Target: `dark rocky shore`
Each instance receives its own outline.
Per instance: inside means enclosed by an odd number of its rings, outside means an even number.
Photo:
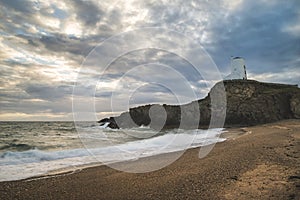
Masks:
[[[234,126],[248,126],[273,122],[285,119],[300,119],[300,89],[295,85],[290,85],[260,82],[252,80],[227,80],[218,83],[213,87],[207,96],[203,99],[183,105],[146,105],[133,108],[117,117],[106,118],[99,121],[101,123],[109,122],[109,128],[129,128],[142,125],[155,127],[161,121],[165,122],[161,128],[189,128],[208,127],[212,118],[217,118],[220,122],[224,116],[223,124],[217,123],[217,126],[233,127]],[[151,116],[151,108],[162,109],[166,115],[158,114],[155,116]],[[155,118],[155,123],[152,122]]]

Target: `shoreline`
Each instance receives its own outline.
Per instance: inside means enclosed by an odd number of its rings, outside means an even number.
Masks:
[[[49,177],[43,176],[14,181],[0,182],[0,199],[34,199],[38,198],[55,199],[75,198],[94,199],[192,199],[242,199],[246,198],[269,199],[299,199],[300,175],[299,166],[300,120],[287,120],[278,122],[250,127],[225,129],[226,133],[220,135],[229,139],[216,145],[206,157],[198,159],[199,147],[187,150],[180,158],[170,165],[157,171],[141,174],[135,174],[118,171],[103,165],[84,168],[77,171],[57,174]],[[162,161],[168,158],[172,153],[168,153],[144,158],[129,163],[133,165],[139,164],[146,165],[154,161]]]
[[[183,146],[183,148],[176,147],[176,145],[169,149],[158,151],[154,148],[150,154],[146,151],[141,151],[133,157],[129,153],[129,158],[127,155],[123,155],[123,160],[122,156],[116,159],[111,159],[101,161],[101,153],[99,159],[97,154],[94,156],[89,155],[74,157],[79,159],[72,161],[72,157],[68,157],[60,159],[55,160],[50,160],[46,162],[40,162],[41,164],[38,168],[32,168],[27,166],[25,170],[31,168],[22,175],[22,174],[14,176],[9,176],[9,173],[3,173],[7,168],[7,172],[12,172],[12,174],[17,174],[24,169],[18,166],[22,165],[17,165],[17,169],[10,171],[10,167],[15,167],[13,166],[7,165],[8,167],[4,166],[3,168],[0,167],[2,173],[0,173],[1,178],[0,182],[19,181],[23,180],[38,179],[45,179],[51,177],[59,176],[68,173],[66,174],[74,173],[74,171],[79,171],[86,168],[95,167],[105,165],[112,165],[120,163],[124,163],[149,157],[154,157],[158,155],[163,154],[176,153],[181,155],[188,149],[200,147],[199,145],[204,146],[202,142],[198,143],[194,143],[188,139],[188,146]],[[210,142],[210,131],[212,131],[214,135],[219,135],[226,130],[224,129],[218,129],[209,130],[206,134],[208,135],[205,137],[205,130],[199,129],[201,137],[204,133],[204,138],[207,137],[207,141],[203,140],[204,144],[206,142],[214,144],[220,142],[222,142],[226,139],[218,136],[214,136],[212,138],[219,141]],[[174,130],[168,130],[172,132],[158,134],[153,137],[145,138],[148,139],[154,139],[157,137],[166,136],[170,133],[173,134],[172,131]],[[181,128],[178,135],[184,134],[188,133],[185,131],[192,131],[193,135],[195,130],[182,130]],[[73,165],[72,162],[76,162],[79,160],[87,160],[87,162],[83,161],[83,162],[78,161],[80,164]],[[186,141],[176,140],[180,143]],[[197,141],[197,137],[194,137],[194,141]],[[83,148],[78,148],[84,151],[87,151]],[[57,162],[56,166],[54,166],[53,162]],[[73,149],[66,149],[66,151],[70,151]],[[52,167],[48,168],[49,164],[51,166]],[[47,162],[48,164],[42,164]],[[92,159],[87,159],[90,157]],[[46,154],[49,152],[45,152]],[[41,168],[41,172],[39,171]],[[165,142],[168,143],[168,141]],[[143,148],[140,149],[143,150]],[[66,165],[63,164],[66,163]],[[152,169],[149,170],[152,171]]]

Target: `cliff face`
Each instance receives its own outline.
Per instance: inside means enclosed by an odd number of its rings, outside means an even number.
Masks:
[[[297,86],[278,84],[267,83],[263,83],[255,81],[243,81],[235,80],[233,81],[228,81],[224,82],[225,90],[226,88],[227,104],[226,120],[225,123],[227,125],[252,125],[259,124],[276,121],[284,119],[296,118],[299,117],[299,98],[300,90]]]
[[[221,82],[217,83],[211,90],[206,98],[183,105],[179,106],[171,105],[149,105],[133,108],[117,117],[106,118],[99,121],[101,123],[106,122],[110,122],[109,127],[114,128],[127,128],[144,125],[149,125],[155,128],[175,128],[180,126],[180,128],[190,128],[205,127],[209,125],[211,120],[211,114],[214,113],[214,117],[222,116],[226,111],[225,127],[236,126],[246,126],[278,121],[283,119],[300,118],[300,90],[297,86],[271,83],[266,83],[250,80],[227,80],[223,82],[225,89],[225,95],[220,95],[223,86]],[[215,102],[212,107],[212,99],[220,101],[221,103]],[[157,111],[152,113],[153,108]],[[181,126],[184,119],[184,126]],[[226,97],[226,101],[222,101]],[[212,112],[215,108],[216,112]]]

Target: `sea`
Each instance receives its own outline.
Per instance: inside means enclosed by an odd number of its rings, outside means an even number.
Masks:
[[[158,131],[144,126],[128,129],[109,129],[106,124],[101,126],[96,122],[82,122],[78,123],[70,122],[0,122],[0,182],[24,179],[69,171],[71,172],[85,167],[138,159],[144,157],[156,155],[164,153],[180,151],[224,141],[226,139],[218,137],[225,131],[222,129],[215,129],[203,130],[199,129],[193,130],[171,129]]]

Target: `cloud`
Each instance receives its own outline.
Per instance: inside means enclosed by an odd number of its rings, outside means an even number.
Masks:
[[[91,1],[81,0],[73,0],[75,1],[70,1],[72,2],[76,13],[77,13],[76,17],[78,20],[82,20],[85,24],[87,26],[92,26],[96,24],[100,21],[102,17],[105,13],[95,4]]]
[[[56,86],[44,85],[39,85],[33,84],[35,85],[26,85],[26,87],[24,89],[28,95],[29,93],[29,95],[34,98],[48,100],[57,100],[65,97],[66,96],[70,96],[72,93],[72,87],[68,86],[61,85],[54,87]]]
[[[245,56],[249,78],[263,81],[299,84],[300,62],[299,58],[300,52],[300,37],[299,26],[300,20],[299,1],[295,0],[284,2],[277,0],[270,1],[264,0],[253,1],[249,0],[218,0],[214,1],[154,0],[144,1],[136,0],[120,1],[72,0],[64,1],[2,0],[0,8],[0,67],[1,120],[21,119],[72,119],[71,97],[74,83],[76,83],[75,97],[82,98],[79,110],[83,111],[89,103],[89,98],[94,96],[97,115],[102,117],[118,113],[127,109],[129,105],[123,105],[125,98],[131,106],[149,103],[176,103],[173,93],[179,94],[186,102],[193,99],[189,93],[190,90],[195,92],[197,98],[204,97],[215,80],[204,80],[203,74],[197,72],[186,57],[201,60],[202,55],[196,55],[192,48],[195,43],[206,50],[218,67],[223,77],[229,73],[229,56]],[[160,27],[178,32],[182,37],[162,32],[152,37],[147,27]],[[96,56],[85,60],[91,53],[93,49],[109,39],[113,39],[102,49],[94,50]],[[144,31],[138,31],[125,38],[117,34],[145,27]],[[114,112],[110,108],[110,99],[113,94],[116,98]],[[138,86],[136,91],[128,99],[128,90]],[[136,45],[148,48],[130,51]],[[104,72],[104,64],[113,61]],[[121,53],[115,58],[116,53]]]
[[[284,68],[295,67],[295,65],[289,66],[290,62],[296,59],[300,53],[300,49],[299,45],[293,45],[300,41],[300,38],[291,36],[282,30],[288,21],[292,21],[299,16],[299,12],[293,8],[297,6],[297,1],[291,1],[286,4],[282,2],[277,1],[277,3],[269,4],[265,6],[256,2],[250,1],[245,1],[240,8],[236,10],[220,23],[216,24],[211,28],[214,35],[214,43],[208,48],[215,61],[221,66],[225,64],[224,59],[227,59],[231,56],[242,56],[246,58],[248,70],[254,73],[262,73],[266,71],[271,72],[279,72]],[[299,62],[295,64],[299,66]],[[255,9],[255,15],[253,12]]]
[[[37,9],[38,5],[32,1],[14,0],[13,1],[9,0],[2,0],[1,2],[6,8],[10,8],[17,12],[18,12],[22,13],[26,15],[27,14],[33,14]]]
[[[267,72],[263,73],[251,74],[250,72],[250,76],[254,79],[259,81],[268,82],[276,82],[280,83],[291,84],[300,86],[300,73],[299,66],[298,66],[294,68],[285,68],[281,71],[277,73]]]

